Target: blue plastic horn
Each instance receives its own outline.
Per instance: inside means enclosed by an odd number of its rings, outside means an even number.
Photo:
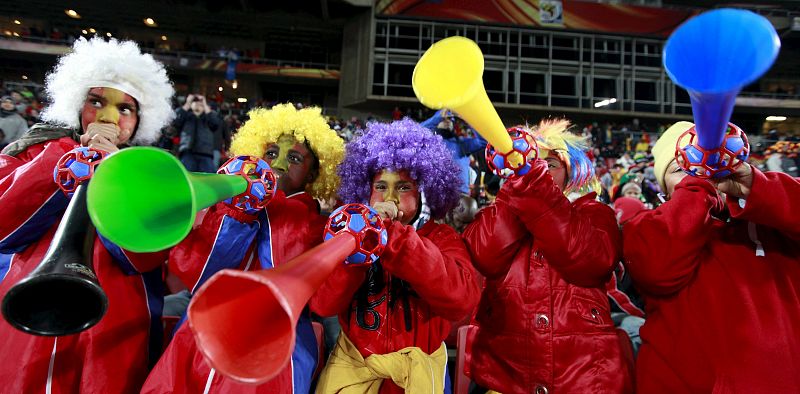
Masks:
[[[730,145],[725,139],[739,129],[729,123],[737,95],[743,87],[755,81],[769,69],[776,59],[780,49],[780,40],[772,24],[765,18],[749,11],[732,9],[720,9],[704,13],[682,24],[669,38],[664,48],[663,56],[665,71],[676,84],[686,89],[690,95],[697,138],[693,144],[694,148],[686,151],[692,164],[699,165],[699,161],[711,171],[705,175],[713,176],[714,168],[733,165],[732,161],[715,151]],[[748,148],[739,153],[739,161],[746,159]],[[732,145],[740,146],[740,142],[730,141]]]

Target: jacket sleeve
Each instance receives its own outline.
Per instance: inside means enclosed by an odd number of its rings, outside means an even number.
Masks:
[[[0,219],[0,253],[10,254],[20,251],[31,243],[36,241],[55,223],[60,220],[69,200],[57,186],[53,179],[54,169],[62,155],[78,145],[69,138],[61,138],[34,145],[16,156],[0,155]]]
[[[462,239],[453,229],[445,225],[429,224],[437,226],[429,236],[422,236],[412,227],[393,221],[389,227],[389,242],[381,258],[382,265],[388,272],[408,282],[417,293],[431,308],[434,313],[449,320],[458,320],[463,318],[476,307],[480,293],[474,270],[471,264],[470,258]]]
[[[507,273],[512,263],[515,254],[520,246],[529,235],[522,223],[513,213],[505,200],[499,198],[493,204],[480,210],[472,223],[468,225],[463,234],[465,240],[475,268],[485,277],[492,278],[503,276]],[[506,193],[504,187],[499,194]]]
[[[713,186],[705,180],[687,176],[677,186],[671,199],[654,210],[639,214],[627,223],[623,227],[624,241],[624,252],[628,270],[637,287],[642,293],[653,296],[663,296],[675,293],[688,283],[703,258],[703,250],[714,233],[712,226],[713,220],[712,213],[721,211],[722,204]]]
[[[366,278],[369,267],[368,265],[345,265],[344,262],[339,262],[339,264],[312,297],[309,303],[311,311],[321,316],[335,316],[347,311],[351,304],[355,293],[359,289]],[[323,237],[324,229],[328,219],[327,217],[317,215],[315,219],[317,222],[311,225],[316,231],[310,235],[316,236],[317,241],[310,245],[318,244]]]
[[[170,271],[178,276],[188,289],[193,293],[208,279],[214,274],[222,269],[239,267],[244,262],[245,258],[251,250],[251,246],[260,226],[255,216],[250,216],[233,209],[222,203],[218,203],[205,211],[201,211],[198,215],[195,226],[188,236],[170,251],[168,264]]]
[[[797,204],[800,200],[800,179],[792,177],[785,173],[771,172],[763,173],[753,166],[753,183],[750,194],[742,208],[738,199],[728,198],[727,204],[732,217],[752,222],[777,229],[791,239],[800,242],[800,209]]]
[[[533,237],[537,246],[549,264],[561,274],[564,279],[573,284],[586,287],[603,287],[621,256],[621,235],[612,209],[594,200],[594,194],[586,195],[572,204],[554,183],[544,160],[537,160],[527,175],[509,180],[507,192],[502,198],[507,200],[512,211],[517,215]]]
[[[474,153],[482,150],[486,148],[487,142],[486,140],[479,136],[476,137],[462,138],[461,141],[464,152],[468,155],[474,154]]]
[[[312,312],[324,317],[337,315],[346,311],[352,302],[354,295],[366,278],[369,265],[346,265],[342,262],[334,271],[313,296],[310,301],[310,308]]]

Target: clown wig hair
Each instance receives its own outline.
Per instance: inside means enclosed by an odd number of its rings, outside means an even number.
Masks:
[[[545,159],[551,150],[566,167],[568,181],[564,191],[565,195],[575,192],[580,194],[584,194],[593,191],[599,191],[599,182],[596,177],[593,163],[586,153],[589,148],[588,140],[567,131],[572,126],[567,119],[544,119],[535,127],[521,126],[532,134],[539,146],[540,158]]]
[[[306,190],[312,197],[327,200],[334,196],[339,183],[339,178],[336,173],[336,167],[341,162],[344,155],[344,142],[329,126],[321,114],[321,109],[317,107],[309,107],[297,110],[292,103],[275,105],[272,109],[259,108],[253,109],[248,113],[249,119],[242,126],[234,136],[231,145],[230,151],[233,156],[244,155],[249,155],[263,158],[268,145],[275,144],[282,135],[289,135],[299,142],[307,144],[318,160],[319,166],[319,173],[315,181],[306,186]]]
[[[46,91],[51,103],[43,111],[41,117],[44,121],[74,129],[80,129],[80,112],[90,89],[97,87],[107,87],[117,89],[131,96],[137,101],[139,112],[139,122],[134,136],[131,142],[138,145],[147,145],[155,141],[160,135],[161,129],[169,123],[173,116],[170,100],[174,93],[173,87],[162,64],[154,59],[150,54],[143,54],[135,42],[111,39],[107,42],[100,38],[87,39],[81,38],[74,42],[72,52],[61,57],[54,69],[46,78]]]
[[[430,208],[432,218],[439,219],[459,203],[461,180],[459,176],[460,170],[453,160],[452,155],[441,138],[412,120],[406,118],[389,124],[376,122],[368,124],[364,134],[347,144],[345,158],[338,170],[343,183],[339,191],[340,198],[346,203],[368,203],[370,199],[373,177],[382,170],[398,171],[407,170],[411,178],[416,181]]]

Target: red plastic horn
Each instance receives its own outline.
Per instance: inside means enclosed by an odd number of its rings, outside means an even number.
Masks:
[[[369,264],[375,261],[382,252],[387,242],[387,233],[377,212],[362,204],[348,204],[334,211],[331,215],[325,230],[325,242],[273,269],[250,272],[223,270],[213,276],[196,292],[188,309],[189,324],[199,349],[211,366],[222,375],[243,383],[258,384],[268,381],[277,375],[290,360],[295,345],[296,325],[306,303],[340,263]]]

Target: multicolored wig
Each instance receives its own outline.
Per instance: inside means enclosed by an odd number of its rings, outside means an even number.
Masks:
[[[255,108],[248,113],[249,118],[233,137],[230,150],[231,155],[250,155],[263,158],[266,150],[269,145],[277,142],[282,135],[291,135],[299,142],[307,144],[319,161],[319,173],[315,181],[307,185],[306,190],[312,197],[327,200],[333,197],[339,184],[339,178],[336,173],[336,168],[342,160],[344,153],[344,142],[328,125],[321,113],[321,109],[317,107],[308,107],[298,111],[292,103],[278,104],[270,109],[260,108]]]
[[[545,159],[551,150],[566,167],[568,179],[564,192],[565,195],[575,192],[583,194],[593,191],[599,191],[600,185],[595,175],[595,170],[592,161],[586,154],[590,146],[586,138],[567,132],[571,125],[567,119],[544,119],[537,125],[533,127],[521,126],[533,135],[539,147],[539,158]]]
[[[440,219],[459,203],[461,180],[459,176],[460,169],[453,160],[451,154],[440,137],[412,120],[406,118],[392,123],[369,123],[364,134],[346,145],[346,154],[338,172],[342,182],[339,191],[340,198],[346,203],[368,203],[370,199],[373,177],[382,170],[400,171],[407,170],[411,178],[415,180],[425,197],[433,218]]]

